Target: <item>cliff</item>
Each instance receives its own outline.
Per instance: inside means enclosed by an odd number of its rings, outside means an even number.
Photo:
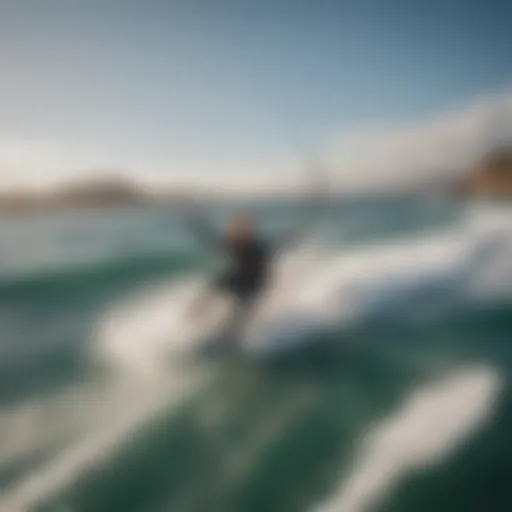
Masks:
[[[495,149],[487,154],[476,166],[455,185],[455,190],[457,194],[465,196],[487,196],[505,198],[512,198],[512,146],[508,146]]]

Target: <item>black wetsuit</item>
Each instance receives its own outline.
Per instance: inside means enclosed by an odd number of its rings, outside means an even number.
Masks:
[[[188,224],[191,229],[202,242],[228,257],[228,269],[215,278],[213,282],[217,288],[232,294],[243,303],[250,302],[256,297],[267,284],[269,277],[269,273],[273,258],[276,253],[298,242],[309,228],[312,221],[317,215],[316,201],[305,210],[306,216],[300,216],[298,225],[275,240],[264,240],[256,235],[243,242],[238,243],[222,236],[209,226],[197,212],[190,212],[187,216]]]
[[[228,270],[222,273],[215,281],[215,285],[220,289],[233,294],[239,299],[250,299],[255,297],[262,289],[266,284],[268,280],[271,255],[270,247],[258,238],[254,237],[246,241],[238,243],[229,241],[223,241],[222,244],[229,259],[229,266]]]
[[[188,215],[189,225],[201,241],[227,257],[228,261],[228,269],[213,279],[212,284],[214,288],[232,295],[236,300],[235,307],[231,319],[226,325],[224,339],[229,340],[236,340],[240,331],[247,321],[252,312],[254,304],[258,299],[269,280],[272,261],[276,253],[300,240],[308,227],[313,216],[309,215],[298,227],[281,236],[276,241],[260,239],[256,234],[245,241],[237,242],[221,236],[197,215]],[[202,311],[201,302],[193,308],[197,311]]]

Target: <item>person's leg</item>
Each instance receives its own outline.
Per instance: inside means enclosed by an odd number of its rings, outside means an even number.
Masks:
[[[224,330],[223,339],[226,343],[237,343],[243,335],[243,332],[248,324],[255,307],[257,297],[257,293],[254,291],[245,291],[241,292],[238,292],[235,297],[235,303],[230,318],[227,323]]]
[[[206,288],[192,303],[188,314],[196,318],[208,311],[211,302],[213,297],[216,293],[225,293],[230,291],[231,280],[231,276],[227,274],[221,274],[209,281]]]

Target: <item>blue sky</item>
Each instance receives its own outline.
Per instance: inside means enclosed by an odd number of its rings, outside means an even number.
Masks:
[[[11,141],[31,141],[77,156],[76,166],[99,165],[137,169],[140,174],[152,168],[171,179],[181,173],[208,177],[226,167],[252,162],[246,172],[257,172],[255,162],[291,151],[297,139],[311,144],[364,125],[409,123],[462,106],[477,97],[508,87],[512,69],[512,45],[509,34],[512,23],[512,6],[508,1],[444,0],[312,0],[308,2],[300,0],[4,0],[0,5],[0,137]]]

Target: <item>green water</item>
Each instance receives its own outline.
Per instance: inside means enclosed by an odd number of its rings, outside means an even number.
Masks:
[[[304,347],[268,361],[243,356],[211,362],[181,362],[156,375],[139,375],[132,366],[152,355],[150,320],[138,330],[135,356],[128,366],[121,353],[97,356],[98,328],[123,300],[166,282],[171,294],[174,281],[199,273],[206,273],[218,263],[183,230],[175,212],[163,208],[140,211],[90,212],[35,218],[3,219],[0,224],[0,368],[0,511],[136,512],[141,511],[297,512],[318,510],[323,503],[340,512],[509,511],[512,505],[507,483],[512,470],[511,416],[512,304],[507,294],[476,295],[479,300],[467,301],[468,287],[446,274],[451,296],[448,307],[437,307],[435,314],[417,315],[445,302],[448,291],[435,291],[386,317],[362,315],[358,322],[315,334]],[[430,244],[439,249],[447,240],[434,237],[445,229],[457,238],[459,223],[474,212],[471,206],[406,199],[357,201],[333,206],[314,234],[318,244],[327,245],[330,255],[342,255],[355,247],[366,255],[385,245],[397,248],[411,240],[433,240]],[[455,390],[453,408],[441,403],[443,390],[461,372],[470,384],[478,371],[494,378],[497,385],[482,399],[477,392],[469,407],[463,399],[466,380]],[[446,442],[437,458],[429,456],[429,446],[416,454],[414,447],[447,435],[442,425],[452,415],[466,418],[457,429],[469,431],[464,440]],[[293,209],[277,204],[254,207],[264,229],[277,231],[293,218]],[[404,418],[400,415],[417,391],[441,385],[432,406]],[[404,425],[400,435],[383,452],[370,441],[393,417]],[[482,407],[482,400],[494,401],[473,427],[461,408]],[[471,272],[484,274],[493,266],[501,285],[512,275],[483,259]],[[362,475],[370,480],[350,502],[350,483]],[[227,207],[215,207],[213,221],[222,219]],[[403,464],[404,468],[388,483],[385,477]],[[421,277],[422,265],[413,261],[411,268]],[[378,262],[373,261],[367,272],[378,273]],[[424,462],[405,465],[404,459]]]

